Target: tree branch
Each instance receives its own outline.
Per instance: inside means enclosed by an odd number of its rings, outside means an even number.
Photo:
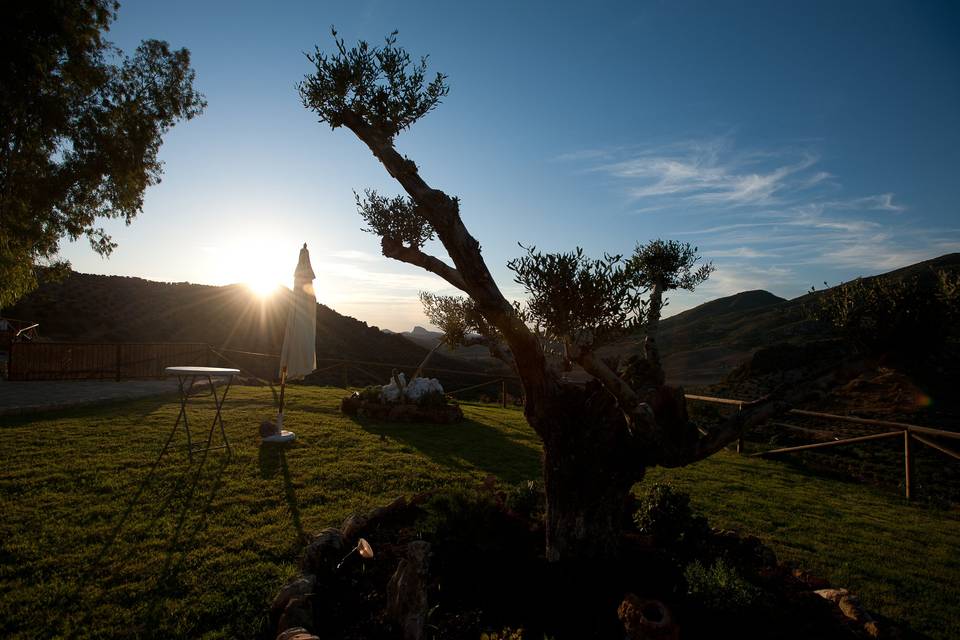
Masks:
[[[746,430],[794,407],[819,396],[826,390],[835,385],[841,374],[832,367],[822,371],[812,382],[805,384],[784,385],[769,395],[754,401],[744,403],[738,413],[725,420],[717,427],[705,432],[703,436],[695,442],[694,446],[677,460],[668,462],[663,466],[682,466],[708,457],[741,437]]]
[[[482,336],[468,336],[462,341],[462,345],[467,347],[474,346],[483,346],[487,348],[491,356],[505,363],[514,371],[518,371],[517,364],[510,351],[504,349],[500,342],[481,335]]]
[[[346,109],[342,114],[342,123],[363,141],[392,177],[398,181],[436,232],[454,264],[461,284],[456,285],[473,299],[481,312],[502,334],[514,356],[525,387],[529,413],[539,411],[536,400],[550,393],[549,387],[556,382],[546,367],[545,355],[538,340],[517,315],[496,284],[481,254],[479,242],[471,236],[460,218],[458,201],[442,191],[430,187],[419,174],[415,163],[399,154],[394,147],[392,138],[382,133],[357,114]]]
[[[386,257],[420,267],[439,276],[455,287],[463,291],[467,291],[467,284],[458,270],[448,265],[441,260],[414,247],[405,246],[401,242],[384,237],[381,241],[382,254]]]
[[[748,428],[761,423],[789,409],[790,405],[781,399],[775,399],[767,397],[751,403],[745,403],[741,411],[728,418],[717,427],[706,432],[704,436],[697,440],[689,454],[675,464],[666,464],[663,466],[683,466],[701,460],[714,454],[733,442],[739,439]]]
[[[646,435],[654,433],[657,429],[654,413],[649,405],[641,400],[638,394],[633,389],[590,350],[579,346],[567,344],[569,356],[602,384],[605,389],[613,395],[625,417],[631,430],[640,432]]]

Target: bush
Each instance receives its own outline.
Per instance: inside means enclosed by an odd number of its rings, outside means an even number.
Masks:
[[[710,532],[705,517],[694,514],[690,507],[688,495],[666,484],[656,483],[640,498],[638,507],[634,514],[634,521],[640,532],[652,536],[658,545],[668,548],[678,548],[696,545],[705,540]]]
[[[432,495],[423,506],[424,514],[416,523],[416,529],[423,538],[433,543],[442,545],[482,547],[493,540],[484,540],[488,530],[493,529],[501,514],[492,495],[486,493],[463,489],[452,488]]]
[[[510,511],[533,520],[542,520],[545,513],[545,493],[542,484],[535,480],[530,480],[510,489],[507,493],[506,506]]]
[[[763,592],[744,578],[733,564],[725,559],[719,557],[708,568],[698,559],[687,565],[684,574],[687,585],[687,593],[693,600],[708,610],[716,612],[729,612],[746,609],[754,605],[761,599]]]
[[[375,402],[380,402],[380,395],[382,391],[382,386],[378,385],[370,385],[358,392],[361,400]]]
[[[448,398],[443,392],[437,391],[433,391],[423,394],[417,401],[417,406],[425,408],[434,407],[442,407],[448,405]]]
[[[897,279],[880,277],[868,280],[858,279],[834,288],[824,293],[810,311],[812,318],[827,324],[860,351],[871,353],[897,352],[902,353],[927,352],[942,345],[953,331],[952,320],[956,318],[959,306],[960,277],[945,271],[938,271],[933,278],[918,278]]]

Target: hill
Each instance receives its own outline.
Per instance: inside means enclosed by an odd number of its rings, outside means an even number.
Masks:
[[[131,277],[73,273],[62,281],[44,283],[35,291],[5,311],[5,315],[39,322],[42,339],[49,341],[92,342],[203,342],[221,349],[279,355],[291,292],[283,288],[269,298],[257,298],[243,285],[218,286],[157,282]],[[342,315],[320,303],[317,307],[317,357],[401,364],[414,368],[427,355],[427,349],[399,335],[389,335],[354,318]],[[228,358],[262,377],[274,376],[277,360],[228,352]],[[481,372],[482,366],[437,352],[430,360],[430,367]],[[351,384],[368,384],[374,382],[374,375],[351,369]],[[318,381],[340,381],[343,377],[338,371],[324,375],[314,374]],[[389,371],[381,366],[374,373],[385,380]]]
[[[447,347],[441,347],[437,352],[458,358],[467,360],[492,371],[499,371],[505,373],[512,373],[507,365],[490,355],[489,351],[485,346],[476,345],[472,346],[462,346],[451,349]],[[411,331],[398,334],[427,349],[434,349],[441,341],[444,335],[440,332],[427,330],[421,326],[417,326]]]
[[[101,276],[75,273],[60,283],[47,283],[4,313],[8,316],[41,322],[41,336],[51,340],[119,342],[199,341],[231,349],[268,353],[279,353],[289,291],[283,290],[267,300],[257,299],[242,285],[219,287],[181,283],[161,283],[131,277]],[[719,382],[760,348],[782,343],[809,344],[828,338],[824,328],[809,320],[805,308],[824,292],[819,290],[788,301],[764,290],[752,290],[714,300],[666,319],[661,323],[660,348],[669,380],[688,386],[703,386]],[[318,357],[401,363],[415,366],[440,339],[440,334],[421,327],[399,334],[383,331],[318,304]],[[482,346],[451,350],[439,349],[430,360],[431,367],[475,371],[503,371],[501,362],[490,358]],[[960,269],[960,254],[954,253],[869,278],[931,278],[935,268]],[[601,355],[614,357],[639,349],[637,339],[629,338],[601,350]],[[358,373],[355,383],[374,380]],[[322,380],[335,382],[329,374]]]
[[[761,290],[744,292],[712,301],[663,320],[661,324],[659,344],[668,379],[687,386],[701,386],[718,382],[759,349],[781,343],[804,344],[825,340],[830,337],[824,328],[808,318],[806,308],[829,289],[825,289],[787,300]],[[913,277],[932,278],[935,269],[960,269],[960,254],[953,253],[864,279],[879,278],[903,279]],[[601,350],[604,356],[617,356],[637,349],[641,346],[635,338],[629,338]]]

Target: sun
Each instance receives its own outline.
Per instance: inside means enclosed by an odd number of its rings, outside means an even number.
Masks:
[[[262,276],[253,276],[246,279],[245,284],[256,297],[263,298],[270,298],[281,286],[280,282],[273,278]]]

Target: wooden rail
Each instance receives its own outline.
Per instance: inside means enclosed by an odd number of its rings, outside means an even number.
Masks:
[[[818,443],[769,450],[751,454],[752,457],[762,457],[851,444],[900,436],[904,440],[904,482],[905,496],[908,500],[912,497],[913,461],[911,442],[915,440],[955,459],[960,459],[959,453],[924,436],[926,435],[960,440],[960,433],[899,422],[864,418],[797,409],[792,409],[787,412],[793,415],[886,428],[891,430],[879,433]],[[686,399],[718,404],[737,406],[739,411],[748,401],[725,398],[687,394]],[[738,453],[742,452],[742,437],[737,444]],[[792,428],[803,429],[781,423],[773,423]]]

